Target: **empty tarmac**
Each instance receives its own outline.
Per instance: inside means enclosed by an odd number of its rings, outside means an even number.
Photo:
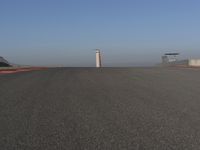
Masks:
[[[200,149],[200,69],[174,68],[105,68],[101,69],[91,68],[56,68],[44,70],[11,74],[4,74],[0,75],[0,149],[5,150],[196,150]]]

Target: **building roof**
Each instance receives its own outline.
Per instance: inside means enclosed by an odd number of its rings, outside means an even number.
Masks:
[[[175,56],[180,54],[178,53],[165,53],[165,55],[170,55]]]

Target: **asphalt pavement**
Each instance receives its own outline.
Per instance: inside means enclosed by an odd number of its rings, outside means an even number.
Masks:
[[[190,68],[104,68],[100,69],[92,68],[54,68],[43,70],[17,73],[13,74],[4,74],[0,75],[0,149],[3,150],[200,150],[200,69]]]

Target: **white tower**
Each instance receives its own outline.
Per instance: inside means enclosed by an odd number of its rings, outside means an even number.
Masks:
[[[96,49],[96,67],[98,68],[102,67],[101,60],[101,54],[99,49]]]

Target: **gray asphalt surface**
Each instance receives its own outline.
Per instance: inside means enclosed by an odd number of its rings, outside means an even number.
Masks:
[[[200,69],[153,68],[106,68],[102,69],[88,68],[58,68],[45,70],[4,75],[0,75],[0,149],[3,150],[200,150]]]

